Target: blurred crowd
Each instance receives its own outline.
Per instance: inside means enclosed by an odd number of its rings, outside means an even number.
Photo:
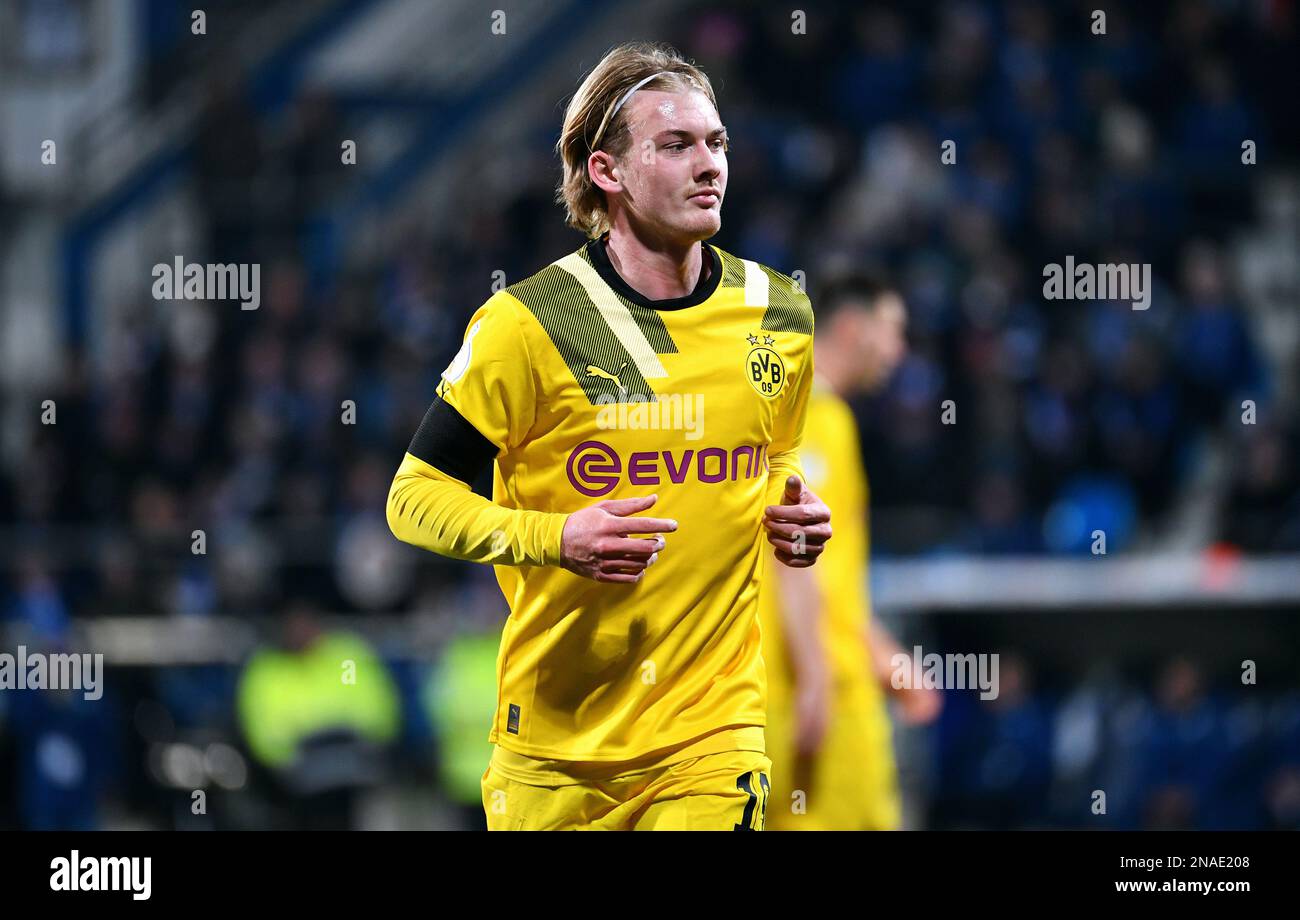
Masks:
[[[1008,656],[1001,661],[999,697],[980,703],[977,691],[949,692],[935,735],[933,787],[929,791],[926,827],[940,828],[1022,829],[1039,827],[1143,829],[1300,829],[1300,692],[1277,694],[1212,679],[1201,665],[1182,657],[1163,662],[1154,681],[1135,680],[1109,663],[1098,663],[1083,680],[1050,690],[1036,685],[1032,665],[1022,657]]]
[[[1113,553],[1179,525],[1178,503],[1218,444],[1217,513],[1199,538],[1254,552],[1300,550],[1295,401],[1286,388],[1295,342],[1272,332],[1269,300],[1244,301],[1242,271],[1266,274],[1273,218],[1260,201],[1265,168],[1241,165],[1241,137],[1254,139],[1273,161],[1296,146],[1280,35],[1295,24],[1267,19],[1263,6],[1229,17],[1211,4],[1184,2],[1142,12],[1110,11],[1104,42],[1074,5],[952,3],[923,12],[879,7],[843,14],[842,27],[791,35],[787,23],[717,6],[681,19],[676,43],[712,71],[734,142],[721,246],[789,272],[803,271],[814,296],[820,276],[853,263],[892,268],[910,304],[910,355],[887,392],[859,405],[880,552],[1087,552],[1092,530],[1105,529]],[[192,176],[213,260],[262,263],[262,308],[246,314],[202,303],[151,301],[145,288],[104,337],[74,352],[58,393],[58,424],[29,423],[24,449],[0,482],[0,511],[34,535],[66,525],[98,525],[102,539],[72,560],[86,577],[62,581],[63,602],[79,613],[260,609],[279,598],[280,580],[331,610],[391,609],[410,600],[417,581],[341,571],[352,560],[388,560],[381,510],[387,483],[471,314],[489,295],[494,271],[517,280],[578,245],[552,201],[553,170],[542,168],[507,201],[466,204],[454,222],[434,214],[327,272],[311,262],[310,215],[342,179],[337,142],[346,119],[324,94],[302,95],[285,117],[261,119],[234,77],[213,86],[192,149]],[[1043,300],[1041,266],[1070,255],[1080,262],[1151,262],[1156,292],[1146,312],[1122,303]],[[37,593],[43,564],[34,539],[10,589]],[[202,528],[218,564],[195,563],[189,535]],[[956,141],[955,164],[939,162],[944,140]],[[539,151],[558,126],[538,121]]]
[[[124,669],[109,674],[110,694],[90,704],[73,692],[17,693],[0,696],[0,790],[0,829],[91,829],[104,826],[193,829],[483,829],[479,780],[491,750],[484,733],[495,704],[496,627],[490,620],[457,631],[433,665],[393,657],[385,661],[358,635],[322,628],[303,607],[286,616],[282,634],[241,666],[176,667],[147,676]],[[1234,685],[1184,657],[1167,659],[1147,679],[1106,660],[1065,681],[1041,682],[1030,660],[1012,653],[1002,658],[997,698],[981,702],[978,691],[945,690],[943,712],[924,740],[896,734],[903,747],[907,827],[941,829],[1129,829],[1300,830],[1300,692]],[[337,664],[342,656],[357,666],[356,684],[340,684]]]
[[[910,354],[886,392],[857,404],[872,492],[873,544],[880,553],[1087,553],[1093,529],[1106,530],[1111,553],[1182,537],[1180,511],[1208,475],[1214,509],[1193,540],[1253,552],[1300,551],[1295,332],[1297,179],[1292,6],[1185,1],[1107,10],[1105,37],[1093,33],[1091,4],[957,2],[928,5],[808,5],[808,33],[792,34],[788,13],[757,15],[744,3],[703,3],[663,36],[710,72],[733,143],[720,247],[805,278],[814,302],[820,278],[852,265],[882,266],[896,278],[910,308]],[[146,281],[101,337],[73,349],[54,399],[58,424],[43,425],[34,411],[0,480],[10,564],[0,572],[3,618],[58,644],[74,617],[231,614],[257,618],[291,609],[344,614],[442,607],[477,576],[392,540],[382,515],[388,483],[472,312],[490,296],[495,271],[517,281],[580,245],[552,199],[559,167],[542,163],[503,201],[476,195],[452,211],[390,229],[334,264],[313,241],[313,218],[340,187],[339,137],[356,135],[346,110],[323,92],[301,96],[273,119],[257,110],[252,89],[234,72],[211,85],[187,163],[208,261],[262,264],[261,309],[151,300]],[[1005,760],[1004,733],[1036,752],[1014,783],[1016,822],[1058,821],[1049,794],[1055,770],[1082,766],[1078,724],[1110,714],[1092,733],[1131,768],[1135,759],[1192,773],[1132,780],[1178,787],[1155,805],[1135,794],[1111,799],[1132,824],[1295,824],[1295,750],[1277,803],[1253,802],[1223,819],[1195,810],[1202,787],[1257,770],[1244,724],[1268,725],[1172,677],[1148,696],[1118,697],[1085,685],[1055,705],[1027,692],[966,723],[959,703],[940,729],[944,765]],[[1041,269],[1072,255],[1077,262],[1151,263],[1155,285],[1151,306],[1043,299]],[[189,683],[181,671],[141,678],[140,699],[168,699],[163,721],[236,724],[237,672],[216,668]],[[943,778],[932,816],[939,824],[986,820],[1004,769]],[[545,109],[529,131],[548,156],[559,114]],[[104,720],[79,720],[69,703],[69,735],[103,733]],[[56,724],[10,704],[6,726]],[[56,774],[78,758],[59,745],[42,749]],[[1288,696],[1269,718],[1295,728],[1296,704]],[[415,743],[384,715],[383,743]],[[398,674],[393,695],[416,698],[418,679]],[[1260,165],[1242,164],[1242,140],[1254,140]],[[136,700],[120,709],[122,726],[140,718]]]

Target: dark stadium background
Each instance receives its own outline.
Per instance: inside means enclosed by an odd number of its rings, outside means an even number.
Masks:
[[[856,403],[871,484],[873,600],[908,649],[1000,654],[1003,694],[992,704],[953,690],[936,725],[896,729],[908,827],[1300,828],[1300,474],[1296,380],[1300,353],[1300,162],[1297,157],[1295,2],[1108,3],[1105,36],[1092,33],[1094,2],[839,4],[273,0],[205,3],[206,34],[192,34],[191,5],[165,0],[6,0],[0,4],[0,627],[3,645],[104,653],[105,697],[0,690],[0,828],[475,827],[482,821],[471,774],[488,754],[481,668],[506,609],[489,571],[419,553],[391,538],[382,515],[388,483],[470,316],[500,279],[519,280],[580,244],[552,200],[562,103],[608,47],[633,37],[668,40],[711,74],[733,145],[720,246],[808,281],[854,266],[883,266],[898,279],[910,309],[910,355],[884,394]],[[286,774],[261,761],[248,742],[247,662],[320,631],[347,634],[389,674],[367,709],[327,724]],[[152,299],[150,268],[175,257],[261,265],[261,307]],[[1149,262],[1156,284],[1151,306],[1043,299],[1042,267],[1071,255],[1080,262]],[[957,163],[940,163],[942,141],[956,141]],[[1107,533],[1106,555],[1091,552],[1095,529]],[[1096,789],[1107,791],[1107,814],[1090,809]],[[43,401],[57,405],[57,423],[41,424]],[[806,34],[792,33],[793,10],[806,13]]]

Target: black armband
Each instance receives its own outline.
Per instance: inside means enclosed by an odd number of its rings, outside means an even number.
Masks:
[[[496,458],[498,447],[485,437],[448,402],[438,396],[427,411],[408,448],[409,453],[439,470],[472,485],[476,478]]]

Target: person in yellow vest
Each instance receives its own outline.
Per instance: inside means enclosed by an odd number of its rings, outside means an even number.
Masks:
[[[942,700],[934,690],[893,690],[891,657],[900,649],[881,624],[872,622],[867,585],[868,531],[868,488],[854,417],[846,398],[880,389],[905,355],[906,307],[900,295],[879,278],[855,273],[832,282],[818,301],[813,381],[802,453],[807,482],[833,511],[837,535],[815,568],[767,567],[761,598],[762,651],[767,667],[768,691],[767,753],[773,764],[767,827],[776,830],[859,830],[899,828],[901,815],[887,701],[893,695],[906,722],[925,723],[936,717]]]
[[[484,830],[488,827],[482,802],[481,779],[494,749],[486,737],[496,710],[496,667],[500,638],[498,630],[486,631],[480,622],[471,618],[465,627],[448,640],[422,691],[422,701],[437,741],[437,770],[444,796],[458,809],[462,826],[467,829]]]
[[[353,829],[356,792],[383,779],[389,746],[398,739],[402,714],[398,690],[383,661],[363,638],[344,631],[322,630],[310,606],[295,604],[285,616],[279,644],[259,647],[246,662],[237,687],[236,706],[239,725],[254,763],[274,779],[273,795],[299,830]]]

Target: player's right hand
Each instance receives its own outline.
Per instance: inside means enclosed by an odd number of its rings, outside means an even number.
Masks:
[[[634,517],[630,516],[650,509],[657,500],[657,494],[645,497],[603,501],[569,515],[563,528],[561,566],[574,573],[600,582],[638,583],[648,567],[656,561],[666,543],[662,534],[675,532],[678,522],[668,519]],[[652,536],[631,537],[631,533]]]
[[[902,720],[905,724],[919,726],[930,724],[937,718],[943,706],[943,697],[938,690],[922,687],[907,688],[893,691],[893,698],[897,702]]]

